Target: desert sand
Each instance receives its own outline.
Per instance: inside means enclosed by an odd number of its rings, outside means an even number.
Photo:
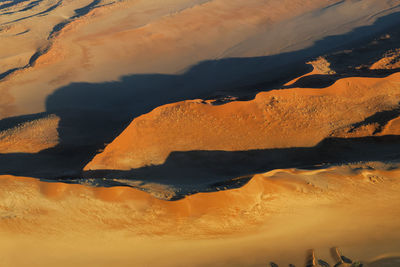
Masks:
[[[333,265],[339,261],[331,252],[338,246],[342,254],[369,267],[400,266],[400,138],[400,30],[400,0],[248,0],[120,0],[116,1],[102,0],[7,0],[0,3],[0,266],[275,266],[305,266],[312,249],[315,257]]]
[[[344,78],[329,87],[321,89],[295,88],[259,93],[252,101],[235,101],[220,106],[198,100],[176,103],[156,108],[151,112],[137,118],[110,144],[84,168],[89,170],[98,169],[127,170],[154,165],[162,165],[173,151],[189,151],[208,150],[235,151],[305,147],[312,147],[329,137],[361,137],[377,135],[398,135],[398,129],[389,126],[385,129],[386,123],[393,124],[391,120],[387,122],[376,121],[364,122],[375,114],[397,109],[400,98],[398,87],[400,80],[400,74],[394,74],[385,78]]]
[[[2,205],[1,221],[2,237],[0,244],[2,251],[2,263],[6,266],[89,266],[109,266],[115,264],[120,266],[264,266],[271,261],[286,266],[290,263],[303,266],[308,248],[315,248],[317,257],[333,264],[329,249],[333,246],[340,246],[345,255],[355,260],[370,262],[370,266],[383,266],[372,263],[381,258],[391,259],[393,267],[398,260],[399,234],[397,230],[399,223],[399,194],[398,171],[384,171],[385,167],[370,163],[369,169],[352,166],[313,171],[287,170],[277,170],[257,175],[244,186],[238,189],[193,195],[174,202],[159,200],[143,192],[128,187],[98,188],[57,183],[39,182],[35,179],[9,176],[2,176],[0,180]],[[24,258],[17,255],[24,250]]]

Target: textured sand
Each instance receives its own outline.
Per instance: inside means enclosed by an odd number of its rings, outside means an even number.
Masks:
[[[399,164],[400,104],[399,43],[400,1],[396,0],[167,0],[37,0],[0,2],[0,266],[265,266],[272,261],[282,266],[304,266],[308,249],[315,249],[316,256],[334,265],[329,249],[337,245],[350,258],[363,261],[367,267],[400,266],[400,199]]]
[[[331,86],[323,89],[296,88],[259,93],[254,100],[241,102],[237,101],[221,105],[214,105],[200,101],[187,101],[160,107],[149,113],[134,120],[127,129],[90,162],[84,169],[89,170],[99,169],[128,170],[146,166],[163,164],[171,153],[175,151],[215,150],[232,151],[240,151],[261,149],[305,147],[314,147],[326,137],[360,137],[373,135],[377,127],[386,127],[377,121],[375,126],[367,123],[363,127],[370,126],[369,131],[362,132],[352,126],[377,113],[397,109],[400,98],[398,87],[400,80],[400,74],[394,74],[386,78],[349,78],[341,79]],[[389,129],[383,129],[378,133],[382,135],[389,134],[397,135],[400,131],[389,125]],[[352,134],[345,134],[351,130]]]
[[[59,140],[57,128],[59,122],[59,118],[55,116],[50,116],[45,118],[35,120],[23,123],[13,128],[2,131],[0,131],[0,153],[36,153],[49,148],[56,146]]]
[[[13,65],[3,66],[4,71],[17,67],[24,67],[30,59],[21,56],[29,51],[47,52],[21,71],[16,72],[0,85],[2,96],[0,108],[0,118],[46,111],[47,97],[72,82],[102,82],[118,80],[124,75],[141,74],[181,74],[204,60],[217,60],[227,58],[250,58],[275,55],[305,50],[279,59],[268,58],[240,63],[224,64],[209,73],[197,68],[187,78],[193,82],[161,82],[154,88],[140,76],[128,88],[134,88],[138,91],[129,97],[133,102],[133,114],[144,113],[140,103],[142,96],[141,87],[145,87],[152,97],[157,94],[160,99],[155,103],[175,102],[178,97],[196,98],[210,95],[216,90],[229,86],[241,86],[262,82],[280,74],[275,72],[277,68],[283,68],[310,56],[316,56],[331,49],[372,33],[377,30],[357,33],[353,38],[339,38],[333,42],[326,41],[319,45],[317,41],[322,40],[327,36],[345,34],[359,27],[372,24],[381,17],[400,11],[397,1],[331,1],[327,0],[287,1],[227,1],[223,0],[207,1],[175,1],[124,1],[91,10],[87,15],[75,18],[73,10],[92,5],[90,1],[65,1],[44,18],[37,16],[13,23],[9,16],[4,16],[4,27],[26,27],[36,25],[33,30],[15,40],[4,33],[4,58],[9,58]],[[68,22],[65,27],[53,34],[51,27],[58,23]],[[66,102],[66,108],[84,108],[99,109],[89,105],[79,106]],[[395,25],[396,15],[382,25]],[[21,57],[23,63],[17,66],[13,57]],[[36,46],[24,49],[25,43]],[[95,7],[109,2],[101,0]],[[265,78],[267,72],[271,72],[271,77]],[[299,25],[312,25],[303,28]],[[17,13],[12,16],[22,16]]]
[[[143,192],[128,188],[90,188],[80,185],[39,182],[35,179],[4,176],[0,177],[0,218],[2,262],[6,266],[94,266],[108,266],[116,264],[120,266],[263,266],[271,260],[284,266],[291,263],[301,266],[305,260],[305,252],[311,248],[315,248],[318,257],[333,263],[329,250],[333,246],[340,246],[345,254],[355,260],[371,261],[379,257],[399,256],[399,218],[400,190],[397,170],[385,171],[382,166],[371,163],[369,170],[359,166],[333,168],[319,171],[277,170],[256,176],[247,184],[239,189],[194,195],[178,201],[172,202],[158,200]],[[15,256],[23,249],[24,257]]]

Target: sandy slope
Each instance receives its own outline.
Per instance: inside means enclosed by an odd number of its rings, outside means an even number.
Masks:
[[[147,88],[146,81],[125,85],[129,88],[140,91],[143,87],[153,94],[159,95],[163,102],[170,102],[183,95],[187,98],[195,98],[211,94],[216,90],[228,86],[240,86],[265,81],[277,75],[274,71],[278,65],[290,66],[291,63],[301,61],[306,57],[320,54],[346,42],[353,41],[380,30],[382,27],[395,24],[397,16],[392,17],[373,30],[357,32],[352,38],[340,38],[334,42],[316,43],[312,51],[305,49],[328,35],[343,34],[363,25],[370,25],[380,18],[398,11],[398,1],[330,1],[326,0],[288,1],[227,1],[223,0],[205,1],[175,1],[126,1],[94,9],[87,15],[72,21],[50,40],[52,45],[49,52],[38,59],[34,68],[30,68],[4,82],[0,86],[1,93],[8,96],[8,100],[1,103],[0,116],[4,117],[45,111],[47,97],[61,87],[77,81],[101,82],[119,79],[122,75],[141,74],[174,74],[179,73],[204,60],[238,57],[256,57],[280,54],[304,49],[305,51],[276,60],[266,58],[243,64],[226,64],[209,73],[195,71],[190,77],[191,82],[161,82],[154,88]],[[47,20],[37,21],[44,17],[35,17],[25,22],[39,26],[45,33],[37,33],[39,40],[39,50],[48,45],[43,43],[49,33],[49,27],[40,27],[41,23],[50,25]],[[44,18],[54,14],[58,19],[61,15],[68,17],[77,1],[67,1],[62,6],[69,6],[69,11],[58,8]],[[11,39],[5,44],[8,49],[1,49],[8,54],[2,57],[12,57],[25,52],[21,50],[12,52],[10,42],[20,43]],[[144,113],[140,104],[133,113]],[[9,24],[17,28],[24,20]],[[130,97],[134,102],[142,93],[138,93]],[[89,3],[79,1],[82,8]],[[66,107],[73,108],[73,103],[66,103]],[[271,76],[265,77],[266,72],[271,72]],[[301,25],[314,25],[311,27],[301,27]],[[280,32],[285,32],[285,36],[281,36]],[[24,38],[20,41],[26,43]]]
[[[352,125],[361,122],[377,113],[397,109],[400,98],[398,87],[400,80],[400,74],[394,74],[385,78],[349,78],[341,79],[331,86],[323,89],[311,89],[295,88],[259,93],[254,100],[241,102],[237,101],[221,105],[213,105],[199,100],[181,102],[160,107],[149,113],[134,120],[126,130],[110,144],[85,167],[86,170],[102,169],[121,170],[128,170],[146,166],[163,164],[171,153],[175,151],[215,150],[228,151],[240,151],[261,149],[305,147],[314,147],[325,138],[334,136],[339,137],[345,136],[335,132],[349,132]],[[380,125],[378,120],[375,126],[370,123],[370,129],[363,134],[352,129],[353,134],[345,137],[353,137],[370,136]],[[398,129],[386,133],[389,134],[399,134]]]
[[[58,131],[57,130],[59,122],[59,118],[55,116],[50,116],[43,118],[20,124],[16,127],[2,131],[0,131],[0,153],[36,153],[49,148],[56,146],[59,141]]]
[[[398,31],[400,4],[399,0],[247,0],[163,0],[114,1],[43,0],[39,1],[0,1],[0,266],[265,266],[270,260],[286,267],[290,262],[302,267],[307,249],[315,248],[318,256],[333,264],[329,251],[332,246],[340,246],[347,257],[368,262],[370,267],[397,266],[400,259],[400,186],[399,179],[400,87]],[[312,62],[313,71],[304,64],[318,55]]]
[[[84,6],[91,2],[90,0],[76,1],[58,1],[42,0],[40,1],[31,1],[23,2],[18,5],[12,5],[6,8],[1,8],[0,13],[0,34],[1,46],[0,59],[1,57],[0,73],[27,65],[32,55],[48,42],[48,36],[55,25],[64,21],[65,19],[74,15],[74,10]]]
[[[400,50],[396,50],[394,51],[390,51],[386,54],[385,54],[383,58],[378,61],[371,66],[371,69],[395,69],[400,67]]]
[[[399,256],[399,217],[400,191],[397,170],[386,171],[386,167],[371,163],[368,169],[358,166],[334,168],[319,171],[277,170],[256,176],[246,185],[239,189],[190,196],[182,200],[171,202],[158,200],[141,191],[124,187],[104,188],[89,188],[85,186],[40,182],[34,179],[5,176],[0,177],[0,223],[2,262],[6,266],[86,266],[107,266],[111,264],[121,266],[236,266],[263,266],[271,260],[283,265],[291,262],[301,267],[305,259],[305,251],[314,247],[318,257],[333,263],[329,250],[332,246],[340,246],[347,257],[359,260],[370,261],[378,257]],[[23,248],[25,257],[15,256]]]

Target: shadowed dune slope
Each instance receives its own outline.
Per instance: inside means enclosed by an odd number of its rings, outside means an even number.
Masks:
[[[335,265],[328,248],[338,246],[353,259],[362,261],[368,267],[398,266],[400,249],[400,30],[400,0],[8,0],[0,2],[0,266],[62,266],[153,266],[157,267],[194,266],[264,266],[271,261],[283,266],[303,266],[306,250],[314,248],[319,258]]]
[[[204,1],[200,0],[146,1],[116,1],[63,1],[60,6],[48,13],[12,23],[6,20],[3,27],[19,27],[32,28],[26,36],[12,37],[4,35],[5,45],[13,49],[0,50],[11,63],[18,62],[12,58],[21,57],[25,65],[4,67],[4,81],[0,83],[0,91],[4,97],[0,101],[0,118],[45,112],[46,99],[60,88],[70,85],[71,90],[78,87],[77,82],[101,83],[119,80],[122,76],[148,74],[181,74],[202,61],[238,58],[257,58],[243,65],[232,61],[222,66],[212,61],[183,81],[171,81],[156,87],[139,84],[139,88],[133,88],[134,84],[128,84],[127,90],[152,90],[163,99],[162,104],[178,101],[176,95],[191,98],[207,97],[219,91],[272,81],[275,77],[304,71],[303,61],[308,58],[379,33],[386,28],[397,24],[400,19],[396,14],[400,9],[398,1],[366,0],[362,1],[302,0],[291,1],[271,0],[232,1],[222,0]],[[34,46],[23,50],[19,44],[31,43],[32,36],[38,36]],[[330,36],[340,36],[334,40],[316,44]],[[223,69],[214,74],[213,65]],[[54,23],[47,23],[47,18],[55,19]],[[284,57],[268,58],[286,53]],[[47,27],[30,27],[30,25],[43,25]],[[37,34],[36,28],[44,31]],[[368,27],[379,21],[374,27]],[[170,94],[176,97],[164,97]],[[26,55],[31,55],[28,61]]]

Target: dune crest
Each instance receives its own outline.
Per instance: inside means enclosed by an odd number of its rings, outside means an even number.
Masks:
[[[306,251],[312,249],[310,265],[332,266],[336,263],[351,264],[345,255],[374,267],[399,263],[400,233],[400,47],[400,0],[4,0],[0,0],[0,266],[30,267],[191,266],[303,266]],[[335,262],[318,261],[332,259],[328,249],[335,246],[343,249],[344,254],[335,249]]]
[[[95,187],[77,184],[53,183],[25,177],[1,176],[1,196],[3,200],[15,197],[14,193],[26,190],[27,198],[35,199],[30,206],[34,206],[41,203],[34,201],[44,198],[54,202],[58,202],[63,205],[71,205],[71,201],[79,203],[80,202],[90,201],[95,209],[106,203],[114,203],[118,206],[128,204],[126,208],[134,210],[137,214],[132,216],[138,217],[151,215],[168,220],[180,217],[189,219],[194,217],[199,219],[203,216],[212,220],[228,216],[235,216],[235,212],[248,212],[248,218],[242,218],[255,223],[272,212],[268,207],[274,207],[275,202],[284,201],[289,195],[314,201],[338,201],[342,198],[347,198],[351,191],[359,187],[365,194],[372,191],[376,185],[389,186],[396,186],[398,171],[377,163],[369,163],[373,168],[367,168],[356,165],[343,166],[317,170],[278,169],[265,173],[255,175],[245,184],[241,187],[236,189],[194,194],[179,200],[173,201],[161,200],[143,191],[128,187]],[[14,212],[18,214],[18,209],[27,204],[24,199],[19,200]],[[7,225],[13,222],[2,221]],[[18,220],[22,217],[16,216],[14,220]],[[345,186],[350,188],[344,190]]]
[[[199,100],[181,102],[160,107],[147,114],[135,119],[126,130],[111,143],[86,166],[85,170],[107,169],[116,170],[128,170],[145,166],[162,164],[172,151],[213,150],[237,151],[274,148],[313,147],[326,137],[335,136],[334,132],[341,128],[348,127],[380,112],[396,110],[400,101],[400,93],[398,92],[399,74],[394,74],[385,78],[347,78],[339,80],[333,85],[323,89],[306,89],[300,88],[276,90],[269,92],[259,93],[253,101],[236,101],[221,105],[215,105]],[[368,136],[372,134],[368,132],[357,136]]]
[[[91,247],[89,254],[95,265],[101,264],[105,256],[119,256],[121,266],[130,265],[175,266],[182,263],[200,267],[208,262],[222,266],[229,266],[231,261],[240,262],[245,266],[264,263],[268,260],[274,260],[280,264],[293,263],[300,266],[304,259],[304,252],[311,247],[316,249],[322,258],[329,259],[328,248],[337,243],[349,254],[366,261],[398,248],[396,241],[398,235],[396,219],[398,212],[399,195],[398,170],[370,162],[368,168],[356,165],[309,171],[293,169],[273,171],[257,175],[244,186],[238,189],[193,195],[177,201],[165,201],[157,199],[144,192],[129,187],[95,188],[81,185],[41,182],[36,179],[8,176],[0,176],[0,227],[2,235],[0,246],[4,252],[2,260],[23,266],[41,254],[37,250],[55,251],[40,260],[42,266],[49,266],[60,258],[77,258],[73,266],[85,266],[86,260],[75,256],[86,249],[62,249],[70,246],[75,248],[74,241]],[[29,247],[30,242],[35,242],[35,247],[25,253],[25,257],[13,257],[17,247]],[[201,251],[209,257],[182,257],[182,248],[186,248],[188,255]],[[277,252],[288,248],[290,257]],[[220,237],[229,237],[229,242],[221,241]],[[6,246],[14,241],[18,246]],[[219,246],[218,254],[211,252]],[[170,248],[168,255],[164,254],[166,248]],[[244,253],[250,257],[239,258]],[[139,251],[131,246],[144,248]],[[373,247],[374,253],[366,253]],[[368,219],[374,213],[374,220]],[[352,236],[348,236],[348,231],[352,231]],[[369,238],[374,233],[374,239]]]

